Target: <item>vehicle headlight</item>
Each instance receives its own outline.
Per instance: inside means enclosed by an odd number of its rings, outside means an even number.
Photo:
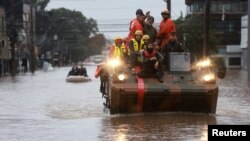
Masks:
[[[200,61],[196,63],[196,67],[201,68],[207,67],[211,66],[211,60],[210,59],[206,59],[201,61]]]
[[[202,77],[204,78],[202,78],[204,83],[215,83],[215,75],[211,73],[209,74],[207,74]]]
[[[119,59],[112,59],[108,61],[109,66],[116,67],[120,66],[121,63]]]
[[[125,75],[124,74],[120,74],[119,73],[118,78],[120,81],[124,81],[125,79]]]
[[[114,75],[112,81],[112,82],[117,83],[121,83],[125,82],[126,78],[126,75],[123,73],[119,73],[121,74]]]

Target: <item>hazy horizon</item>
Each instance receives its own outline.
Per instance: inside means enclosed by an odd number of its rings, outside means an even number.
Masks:
[[[49,10],[62,7],[73,10],[79,11],[88,18],[92,18],[97,20],[99,30],[102,34],[103,32],[107,38],[112,38],[117,35],[122,36],[127,36],[128,32],[129,21],[135,17],[135,13],[136,9],[141,8],[145,12],[150,10],[151,15],[155,17],[155,27],[160,22],[161,18],[160,12],[166,7],[166,3],[162,0],[125,0],[127,1],[121,0],[104,0],[106,1],[100,0],[51,0],[46,9]],[[172,19],[176,19],[181,16],[181,10],[185,16],[186,12],[186,6],[184,0],[171,0],[171,7],[172,5],[171,11]]]

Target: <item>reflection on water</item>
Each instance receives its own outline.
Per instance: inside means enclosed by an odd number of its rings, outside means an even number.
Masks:
[[[127,141],[134,140],[138,141],[165,140],[207,140],[207,124],[250,124],[250,83],[247,81],[246,72],[235,70],[229,70],[225,79],[218,81],[219,87],[219,94],[216,115],[184,113],[158,113],[123,115],[112,115],[103,112],[103,104],[104,100],[99,92],[99,79],[94,78],[95,66],[87,66],[88,73],[93,81],[85,83],[67,83],[65,79],[70,67],[61,68],[57,68],[53,71],[49,72],[37,71],[34,75],[30,74],[21,75],[16,77],[0,77],[0,140],[4,140],[13,141],[18,140],[29,141],[40,140],[49,141],[56,140],[65,141],[72,140],[76,141],[89,140],[93,141],[97,140],[104,141],[102,140]]]
[[[247,79],[247,74],[246,72],[235,69],[228,71],[225,79],[221,80],[218,82],[219,86],[219,95],[217,107],[217,120],[218,118],[221,124],[249,124],[250,122],[249,118],[247,117],[250,117],[250,83]]]
[[[216,120],[215,116],[204,115],[202,114],[178,113],[167,113],[165,114],[146,114],[138,115],[116,116],[108,118],[103,119],[102,122],[103,126],[102,127],[103,136],[102,134],[99,138],[106,140],[121,140],[126,141],[135,140],[139,141],[164,140],[207,140],[207,126],[205,125],[212,124],[216,124]]]

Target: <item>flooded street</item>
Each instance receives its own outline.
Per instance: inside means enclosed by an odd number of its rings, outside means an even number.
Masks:
[[[87,66],[88,73],[93,81],[82,83],[69,83],[65,80],[70,67],[57,68],[53,71],[48,72],[38,71],[33,75],[31,74],[19,75],[14,78],[8,77],[0,77],[0,141],[32,141],[36,140],[43,141],[98,141],[108,140],[117,141],[129,141],[175,140],[173,141],[183,140],[187,141],[192,140],[196,140],[207,141],[207,124],[250,124],[250,84],[247,80],[247,73],[239,70],[228,70],[226,78],[218,81],[219,87],[219,94],[216,115],[197,114],[189,113],[156,113],[124,115],[111,115],[103,110],[103,102],[104,102],[99,91],[99,79],[94,78],[95,66]]]

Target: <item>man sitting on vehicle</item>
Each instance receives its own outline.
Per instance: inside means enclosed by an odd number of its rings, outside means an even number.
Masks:
[[[169,63],[170,65],[169,58],[169,53],[172,52],[182,52],[184,51],[183,47],[177,40],[176,34],[175,32],[171,32],[169,35],[169,42],[162,48],[162,52],[164,59],[163,61],[165,66],[166,66],[167,72],[169,69]]]
[[[143,44],[144,44],[142,39],[143,35],[142,31],[138,30],[135,33],[135,37],[131,40],[129,44],[130,54],[130,58],[131,68],[134,68],[136,66],[141,66],[141,55],[140,51],[143,50]]]
[[[151,43],[149,43],[146,48],[142,53],[142,69],[141,71],[137,73],[138,77],[153,77],[157,76],[158,80],[162,83],[163,81],[162,76],[163,78],[163,74],[161,68],[162,67],[159,67],[163,59],[163,58],[159,52],[155,50],[154,51],[153,44]]]
[[[142,36],[143,43],[142,48],[145,49],[146,47],[150,42],[150,36],[148,35],[143,35],[143,38]]]

